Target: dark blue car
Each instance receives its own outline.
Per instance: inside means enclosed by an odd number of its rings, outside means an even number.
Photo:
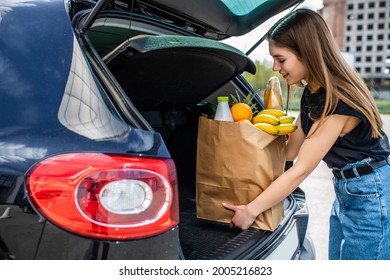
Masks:
[[[245,71],[252,73],[256,71],[255,64],[244,54],[220,40],[245,34],[274,15],[301,2],[297,0],[250,1],[206,0],[121,0],[9,0],[0,4],[0,259],[275,259],[314,259],[314,250],[306,233],[308,218],[304,194],[298,191],[285,200],[283,221],[273,233],[252,228],[243,232],[226,224],[196,219],[195,189],[197,125],[199,116],[203,114],[205,101],[236,92],[244,95],[253,91],[241,74]],[[258,110],[263,105],[258,98]]]

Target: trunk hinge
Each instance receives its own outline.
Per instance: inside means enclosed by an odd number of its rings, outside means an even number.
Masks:
[[[81,25],[80,30],[79,28],[80,33],[85,33],[93,24],[97,17],[104,9],[111,0],[101,0],[97,2],[97,3],[92,9],[90,13],[83,23]]]

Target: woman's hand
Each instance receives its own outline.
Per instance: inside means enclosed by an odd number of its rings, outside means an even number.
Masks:
[[[232,225],[241,229],[244,230],[248,229],[253,223],[257,216],[249,210],[251,209],[246,205],[233,205],[226,203],[222,203],[222,204],[226,209],[231,210],[235,212],[233,217],[231,221]]]

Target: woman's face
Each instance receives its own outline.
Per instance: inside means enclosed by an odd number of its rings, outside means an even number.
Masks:
[[[273,71],[276,71],[280,73],[289,85],[297,84],[303,80],[307,81],[309,73],[307,68],[305,64],[292,52],[287,48],[278,46],[271,40],[269,43],[269,50],[270,54],[273,58]]]

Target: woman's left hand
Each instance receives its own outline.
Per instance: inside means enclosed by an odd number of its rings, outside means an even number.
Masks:
[[[233,217],[231,221],[232,225],[241,229],[244,230],[248,229],[253,223],[257,216],[258,215],[253,215],[249,210],[248,205],[233,205],[226,203],[222,203],[222,204],[226,209],[231,210],[235,212]]]

